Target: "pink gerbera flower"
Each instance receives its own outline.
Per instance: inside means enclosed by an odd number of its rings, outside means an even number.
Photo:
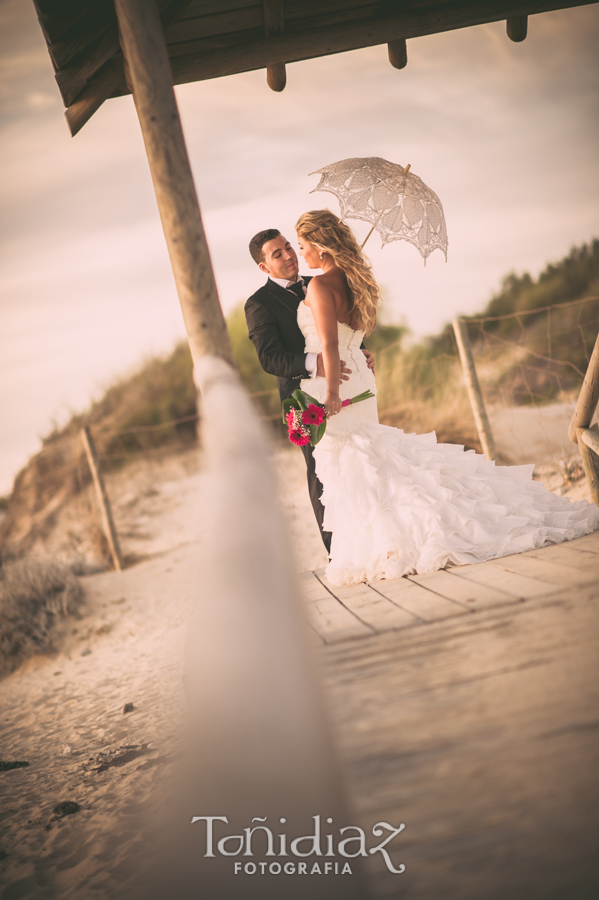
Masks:
[[[289,429],[289,438],[291,442],[299,446],[307,445],[310,441],[310,437],[309,433],[306,429],[302,428]]]
[[[302,423],[318,426],[321,425],[325,418],[325,409],[314,404],[310,404],[307,409],[302,412]]]

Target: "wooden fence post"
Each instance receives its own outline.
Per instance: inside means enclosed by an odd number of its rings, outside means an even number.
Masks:
[[[578,444],[586,477],[589,484],[592,500],[599,506],[599,438],[595,428],[591,429],[590,425],[599,401],[599,336],[598,334],[579,395],[573,416],[568,429],[568,435],[571,441]]]
[[[81,431],[81,436],[92,476],[105,534],[115,569],[120,572],[123,568],[123,562],[118,538],[113,519],[109,500],[101,472],[94,441],[89,427],[85,426]]]
[[[466,386],[478,433],[484,453],[489,461],[496,459],[496,451],[492,432],[484,403],[475,365],[466,324],[462,319],[456,319],[452,323],[457,343]]]
[[[598,334],[579,395],[574,413],[568,431],[568,436],[573,443],[577,443],[577,428],[589,428],[599,400],[599,336]]]
[[[599,505],[599,435],[595,429],[581,428],[576,429],[578,443],[582,459],[583,466],[590,489],[591,497],[594,503]]]

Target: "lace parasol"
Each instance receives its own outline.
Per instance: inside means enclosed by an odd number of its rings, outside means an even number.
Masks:
[[[362,246],[375,228],[381,236],[383,246],[392,241],[401,239],[409,242],[417,248],[426,262],[426,258],[437,248],[443,251],[447,260],[448,239],[443,208],[438,196],[417,176],[408,171],[411,166],[403,167],[380,158],[373,157],[346,159],[324,167],[310,174],[320,174],[322,179],[314,191],[326,191],[335,194],[339,200],[342,219],[349,218],[361,219],[373,225]]]

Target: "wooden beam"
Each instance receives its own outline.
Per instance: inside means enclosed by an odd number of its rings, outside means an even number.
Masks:
[[[284,31],[284,17],[283,0],[263,0],[264,14],[264,27],[265,37],[268,38],[278,35],[282,35]],[[284,62],[278,62],[267,67],[267,83],[271,90],[278,92],[283,91],[286,85],[286,70]]]
[[[286,85],[286,68],[285,63],[276,63],[266,68],[267,79],[267,83],[270,89],[276,92],[282,92]]]
[[[525,15],[515,15],[507,18],[506,23],[506,29],[508,37],[514,42],[521,42],[525,40],[527,36],[527,27],[528,17]]]
[[[466,323],[460,319],[456,319],[452,323],[457,343],[466,386],[478,433],[485,456],[489,461],[496,460],[496,451],[492,432],[486,410],[475,366]]]
[[[221,45],[217,48],[203,47],[201,39],[197,41],[198,52],[173,57],[171,61],[175,84],[186,83],[254,70],[282,62],[289,63],[386,43],[400,39],[407,39],[503,20],[510,11],[522,9],[523,3],[490,1],[457,9],[451,4],[435,6],[434,11],[411,9],[359,22],[340,23],[323,28],[303,28],[268,38],[232,42],[230,46]],[[533,0],[524,8],[531,14],[567,7],[584,5],[578,0],[555,1]]]
[[[162,223],[194,363],[207,354],[220,357],[233,364],[231,347],[220,303],[172,83],[172,78],[162,25],[155,0],[115,0],[123,51],[127,64]]]
[[[388,53],[389,61],[394,68],[399,69],[403,69],[407,64],[407,45],[405,39],[397,39],[388,43]]]
[[[568,435],[573,444],[578,441],[577,428],[589,428],[599,401],[599,336],[598,334],[584,379],[573,416],[568,429]]]

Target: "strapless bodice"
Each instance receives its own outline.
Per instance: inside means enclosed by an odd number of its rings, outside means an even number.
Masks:
[[[344,380],[340,386],[340,396],[342,400],[353,398],[367,389],[376,395],[376,385],[374,375],[367,365],[366,359],[360,347],[365,332],[355,330],[343,323],[338,323],[339,347],[340,356],[351,372],[348,380]],[[347,407],[329,421],[326,434],[321,443],[346,438],[364,426],[378,423],[376,399],[372,398]],[[322,347],[310,308],[302,300],[298,308],[297,320],[306,342],[305,346],[306,352],[321,353]],[[300,387],[317,400],[323,404],[327,394],[326,380],[322,375],[314,378],[301,380]]]
[[[307,352],[311,352],[318,353],[322,351],[322,344],[319,338],[312,314],[311,310],[303,301],[299,303],[297,318],[298,324],[305,338],[306,344],[305,348]],[[355,331],[348,325],[339,322],[338,326],[339,344],[340,352],[345,349],[352,350],[359,350],[364,337],[364,332],[360,331]]]

